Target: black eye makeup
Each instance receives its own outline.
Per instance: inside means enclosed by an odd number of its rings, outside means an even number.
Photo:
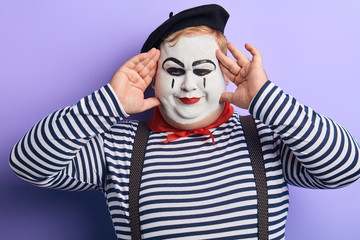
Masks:
[[[194,74],[200,76],[204,76],[210,73],[212,70],[208,69],[194,69],[193,72]]]
[[[181,76],[185,74],[185,65],[179,60],[175,58],[171,57],[165,60],[162,65],[162,68],[172,76]],[[214,62],[208,59],[202,59],[200,60],[194,61],[192,65],[193,69],[193,73],[198,76],[204,76],[210,73],[215,70],[216,70],[216,66]]]
[[[214,62],[208,59],[203,59],[201,60],[200,60],[193,62],[192,66],[193,68],[193,73],[196,75],[200,76],[204,76],[210,73],[215,70],[216,70],[216,66]]]
[[[175,76],[180,76],[185,74],[184,64],[179,60],[171,57],[172,58],[168,58],[163,62],[162,67],[165,71],[167,71],[170,75]]]
[[[175,76],[180,76],[185,74],[185,70],[181,68],[170,67],[166,69],[165,69],[170,75]]]

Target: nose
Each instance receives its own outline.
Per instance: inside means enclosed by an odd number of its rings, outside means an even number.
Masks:
[[[181,87],[182,90],[187,91],[189,92],[197,89],[196,78],[193,76],[192,75],[191,71],[187,71],[184,76],[184,79],[182,84]]]

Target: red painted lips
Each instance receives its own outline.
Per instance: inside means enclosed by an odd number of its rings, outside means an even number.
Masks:
[[[180,101],[185,104],[194,104],[198,102],[199,102],[200,98],[180,98]]]

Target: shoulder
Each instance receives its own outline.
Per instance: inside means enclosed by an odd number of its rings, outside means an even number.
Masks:
[[[270,128],[270,127],[266,125],[259,120],[258,119],[254,119],[252,116],[254,123],[255,121],[256,129],[260,138],[267,136],[267,137],[272,136],[270,137],[274,138],[275,134]],[[249,115],[239,115],[239,113],[235,112],[231,118],[228,120],[231,121],[236,125],[240,127],[241,127],[242,130],[244,126],[242,126],[240,119],[240,118],[248,116],[251,116]]]
[[[119,139],[126,139],[131,140],[129,139],[134,139],[139,122],[134,120],[130,120],[132,121],[122,121],[115,124],[105,133],[104,134],[106,138]]]

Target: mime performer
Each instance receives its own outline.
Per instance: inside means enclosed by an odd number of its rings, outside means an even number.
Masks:
[[[229,14],[219,5],[205,5],[188,9],[170,17],[149,36],[142,49],[142,53],[133,57],[121,66],[108,84],[73,105],[57,111],[37,123],[13,148],[10,159],[11,167],[19,177],[38,186],[77,191],[95,189],[104,193],[118,239],[131,239],[129,215],[129,178],[133,145],[138,122],[125,120],[130,115],[154,108],[154,114],[147,124],[151,130],[146,149],[139,193],[139,208],[142,239],[258,239],[257,195],[253,172],[242,124],[232,105],[248,110],[255,120],[264,161],[268,200],[268,239],[284,239],[289,197],[287,184],[309,188],[338,188],[349,184],[359,178],[359,145],[346,129],[330,119],[301,104],[269,80],[262,67],[262,58],[259,51],[249,43],[244,46],[253,56],[248,58],[223,36],[224,30]],[[154,86],[156,97],[144,99],[144,91],[150,85]],[[237,85],[235,92],[225,92],[228,83]],[[236,61],[226,55],[228,49]]]

